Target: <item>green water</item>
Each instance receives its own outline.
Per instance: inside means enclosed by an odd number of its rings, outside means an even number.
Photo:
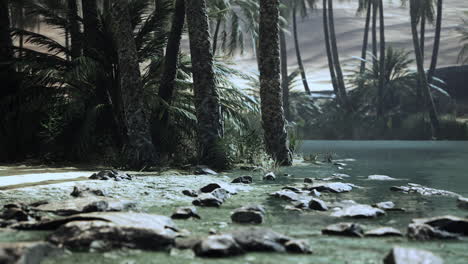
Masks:
[[[331,176],[335,172],[348,174],[353,177],[343,180],[364,187],[345,194],[323,194],[322,199],[326,201],[336,201],[349,199],[368,204],[390,200],[396,203],[397,207],[404,207],[407,212],[390,212],[385,216],[375,219],[354,221],[364,225],[366,229],[381,226],[392,226],[404,232],[412,218],[449,214],[468,217],[468,212],[457,208],[455,198],[437,197],[426,197],[398,193],[388,190],[391,185],[403,185],[409,182],[417,183],[430,187],[452,191],[468,197],[468,142],[350,141],[305,141],[300,149],[304,154],[332,152],[337,158],[352,158],[357,160],[348,163],[344,170],[339,170],[335,165],[300,165],[283,169],[279,173],[289,173],[295,175],[290,178],[285,178],[273,183],[264,183],[259,181],[261,174],[252,174],[256,180],[253,191],[240,193],[230,199],[220,208],[198,208],[203,220],[177,220],[177,226],[191,231],[193,236],[205,236],[210,228],[214,228],[222,232],[240,227],[230,222],[230,213],[233,209],[249,203],[263,204],[268,211],[264,226],[293,237],[308,240],[315,254],[303,255],[260,253],[251,253],[238,257],[222,259],[205,259],[193,257],[187,251],[171,257],[167,252],[144,252],[132,250],[122,250],[105,253],[76,253],[48,260],[44,263],[141,263],[332,263],[382,263],[382,259],[391,248],[396,245],[427,249],[442,257],[448,264],[468,264],[468,240],[419,242],[410,241],[405,238],[352,238],[324,236],[320,234],[320,230],[329,224],[346,220],[330,217],[328,212],[309,211],[305,212],[293,212],[282,209],[288,203],[275,199],[269,198],[268,193],[279,190],[285,184],[300,184],[304,177],[318,178]],[[170,215],[176,206],[186,206],[190,203],[183,202],[167,205],[155,202],[143,210],[153,213]],[[369,181],[364,179],[370,174],[383,174],[405,180],[394,182]],[[11,241],[11,234],[0,233],[0,241]],[[15,240],[31,240],[25,233],[16,234]],[[236,171],[228,174],[232,178],[246,172]],[[35,239],[42,234],[31,233]],[[198,187],[195,183],[187,188]]]

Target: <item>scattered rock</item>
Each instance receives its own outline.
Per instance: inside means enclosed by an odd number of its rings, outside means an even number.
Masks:
[[[133,179],[132,176],[126,173],[120,171],[114,170],[103,170],[99,172],[92,174],[89,178],[89,179],[98,180],[111,180],[111,179],[115,181],[127,180],[131,180]]]
[[[468,198],[460,197],[458,197],[457,202],[458,207],[464,209],[468,209]]]
[[[272,172],[271,172],[267,173],[267,174],[263,176],[263,180],[268,181],[272,181],[276,180],[276,177],[274,173]]]
[[[312,249],[311,251],[309,244],[306,241],[302,240],[291,240],[285,243],[285,245],[286,251],[291,253],[310,254],[312,253]]]
[[[403,234],[398,230],[394,228],[390,227],[381,227],[379,228],[373,229],[365,232],[364,235],[366,236],[375,237],[379,237],[398,236],[403,236]]]
[[[227,200],[227,199],[231,197],[231,193],[225,189],[223,188],[218,188],[211,192],[211,196],[212,195],[217,198],[223,202]]]
[[[199,197],[192,202],[193,205],[207,207],[218,207],[222,205],[223,201],[223,200],[218,199],[218,198],[211,194],[201,194]]]
[[[192,207],[180,207],[175,210],[171,217],[173,219],[185,219],[192,218],[201,219],[201,218],[198,214],[196,208]]]
[[[81,198],[70,199],[63,201],[59,201],[53,202],[35,207],[34,210],[38,211],[49,212],[59,215],[63,216],[67,216],[75,214],[85,213],[90,212],[101,212],[124,211],[136,208],[136,203],[131,201],[122,200],[103,197],[85,197]]]
[[[393,209],[395,206],[395,204],[391,201],[384,201],[386,202],[382,202],[375,204],[375,208],[376,207],[383,210]]]
[[[72,193],[70,195],[74,197],[78,197],[95,196],[106,196],[105,192],[101,190],[97,189],[92,189],[88,187],[74,186],[73,189]]]
[[[426,187],[418,184],[410,183],[406,186],[394,186],[390,188],[390,190],[409,194],[410,193],[417,193],[424,196],[444,196],[455,197],[459,197],[459,195],[453,192],[442,190]]]
[[[383,181],[395,181],[400,179],[393,178],[389,176],[385,175],[371,175],[366,179],[370,180]]]
[[[304,183],[311,183],[312,184],[313,183],[313,179],[311,178],[304,178]]]
[[[230,183],[238,183],[249,184],[253,182],[253,178],[250,176],[243,176],[236,178]]]
[[[252,251],[275,252],[286,252],[285,243],[291,240],[290,238],[266,228],[253,227],[251,228],[243,228],[233,231],[230,233],[237,243],[246,251]]]
[[[292,174],[284,173],[283,176],[286,177],[292,177],[293,175]]]
[[[296,208],[298,207],[291,205],[287,205],[283,207],[285,208],[283,209],[291,211],[301,212],[304,211],[300,208]]]
[[[63,250],[49,243],[43,242],[21,242],[19,243],[0,243],[0,263],[5,264],[38,264],[42,263],[45,258],[52,257],[61,255],[65,252]]]
[[[200,192],[205,193],[210,193],[214,191],[216,189],[221,188],[221,186],[219,184],[215,183],[211,183],[207,185],[201,188],[200,187]]]
[[[466,236],[468,235],[468,219],[449,215],[443,216],[430,218],[412,219],[413,223],[418,224],[426,224],[431,226],[439,230],[444,231],[451,233],[460,234]]]
[[[342,173],[335,173],[331,174],[335,177],[346,178],[352,177],[350,175]]]
[[[234,256],[239,255],[244,253],[243,249],[240,246],[231,235],[225,234],[223,235],[211,235],[206,238],[202,240],[194,246],[194,251],[197,256],[206,257],[221,257]]]
[[[347,166],[347,164],[346,163],[338,162],[337,162],[332,163],[336,166],[343,167]]]
[[[386,213],[382,210],[377,208],[375,208],[369,205],[359,204],[355,204],[357,205],[353,205],[346,207],[345,207],[331,214],[331,216],[338,217],[360,218],[372,218],[383,215]]]
[[[194,190],[190,190],[186,189],[187,190],[183,190],[182,193],[183,194],[190,197],[198,197],[198,193]]]
[[[0,218],[4,219],[5,220],[23,221],[27,221],[30,219],[29,215],[27,211],[21,208],[13,207],[6,207],[3,211],[1,216]]]
[[[194,168],[194,174],[199,175],[217,175],[218,173],[208,167],[203,165],[199,165]]]
[[[384,260],[384,264],[444,264],[443,260],[439,257],[428,251],[416,249],[408,248],[394,247],[387,255]]]
[[[353,189],[353,185],[348,183],[334,182],[330,183],[327,183],[315,185],[308,187],[307,188],[311,190],[315,190],[314,189],[320,192],[329,192],[336,193],[349,192]]]
[[[322,230],[322,234],[331,235],[347,236],[356,237],[362,237],[363,235],[363,230],[361,226],[359,224],[353,223],[342,222],[342,223],[333,224],[328,226],[324,229]]]
[[[287,201],[300,201],[305,199],[305,195],[298,193],[287,189],[285,190],[281,190],[270,194],[271,196],[283,199]]]
[[[437,239],[459,239],[458,235],[450,233],[445,231],[439,230],[429,225],[425,224],[419,224],[411,223],[413,224],[409,224],[407,231],[407,236],[411,239],[424,241],[428,240]]]
[[[315,210],[323,211],[327,211],[328,209],[328,208],[324,201],[321,200],[316,198],[313,198],[309,201],[308,206],[309,208]]]
[[[265,210],[262,206],[258,205],[252,205],[248,206],[245,206],[237,209],[232,212],[231,216],[231,220],[236,223],[247,224],[259,224],[263,223],[264,220]]]

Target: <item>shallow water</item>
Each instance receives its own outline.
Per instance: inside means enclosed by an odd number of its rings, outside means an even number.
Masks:
[[[303,255],[252,253],[244,256],[224,259],[208,259],[194,258],[188,251],[171,256],[166,252],[144,252],[132,250],[123,250],[104,253],[78,253],[48,260],[44,263],[89,263],[91,259],[96,263],[292,263],[382,263],[382,259],[393,246],[397,245],[427,249],[442,257],[448,263],[468,263],[467,240],[420,242],[409,241],[405,238],[364,238],[360,239],[340,237],[322,236],[319,231],[330,223],[350,220],[333,218],[326,212],[309,211],[305,212],[293,212],[282,209],[286,202],[270,198],[267,193],[279,190],[286,184],[300,184],[304,177],[319,178],[331,176],[332,173],[346,173],[353,177],[343,180],[364,187],[345,194],[323,194],[322,199],[326,201],[337,201],[351,198],[357,202],[370,204],[390,200],[395,202],[398,207],[404,207],[407,212],[388,212],[386,216],[375,219],[360,219],[354,221],[364,225],[367,229],[380,226],[393,226],[404,232],[412,218],[449,214],[468,217],[468,212],[457,208],[455,198],[441,197],[425,197],[415,194],[403,194],[390,191],[389,187],[396,185],[404,185],[409,182],[417,183],[430,187],[452,191],[468,197],[467,161],[468,153],[468,142],[354,141],[305,141],[301,147],[303,154],[332,152],[338,158],[353,158],[357,161],[345,161],[348,165],[342,170],[331,164],[316,165],[312,164],[302,164],[289,168],[282,169],[278,174],[287,173],[293,174],[292,178],[284,178],[272,183],[260,182],[261,173],[253,174],[255,182],[251,191],[241,192],[227,201],[219,208],[198,208],[203,220],[176,220],[177,226],[191,231],[193,236],[205,236],[210,228],[214,228],[222,232],[240,227],[230,222],[230,213],[233,209],[249,203],[263,204],[267,210],[266,222],[262,225],[290,236],[307,240],[314,251],[314,255]],[[156,214],[170,215],[176,206],[186,206],[191,203],[186,200],[174,200],[170,205],[155,198],[154,202],[146,201],[143,210]],[[21,232],[14,235],[0,232],[0,241],[15,241],[34,240],[46,235],[43,233],[35,233]],[[401,181],[370,181],[365,179],[372,174],[383,174],[402,179]],[[244,171],[236,171],[226,174],[230,177],[248,174]],[[201,187],[196,180],[188,188]]]

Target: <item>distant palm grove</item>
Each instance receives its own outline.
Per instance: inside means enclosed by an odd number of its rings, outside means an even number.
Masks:
[[[318,0],[0,0],[0,162],[11,162],[32,159],[48,162],[100,162],[137,170],[163,166],[181,166],[187,164],[202,164],[222,171],[237,163],[256,164],[270,158],[278,165],[290,166],[301,139],[468,139],[467,119],[462,118],[468,106],[452,95],[445,80],[437,74],[444,6],[450,4],[442,0],[401,0],[401,6],[406,9],[411,20],[412,49],[405,50],[392,46],[386,37],[386,0],[348,0],[358,5],[356,12],[365,22],[360,43],[361,53],[356,55],[354,70],[346,71],[337,38],[336,6],[344,1]],[[321,16],[323,23],[315,25],[314,30],[323,32],[328,65],[330,92],[317,93],[307,76],[309,70],[304,63],[300,40],[309,37],[297,31],[299,22],[309,16]],[[457,28],[460,43],[459,60],[461,65],[468,63],[468,25],[461,20]],[[241,70],[233,63],[242,56],[254,57],[258,68],[258,75]],[[288,66],[288,49],[294,50],[296,65],[294,71]],[[433,35],[431,49],[426,48],[428,31]],[[293,38],[293,47],[287,47],[286,35]]]

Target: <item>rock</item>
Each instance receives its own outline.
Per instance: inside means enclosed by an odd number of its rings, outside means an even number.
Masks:
[[[238,183],[249,184],[253,182],[253,178],[250,176],[240,176],[242,177],[238,177],[234,179],[231,183]]]
[[[132,176],[126,173],[115,170],[104,170],[97,173],[92,174],[89,178],[89,179],[98,180],[108,180],[112,179],[115,181],[128,180],[132,180]]]
[[[293,175],[292,174],[284,173],[283,176],[286,177],[292,177]]]
[[[301,240],[291,240],[285,243],[285,245],[286,251],[291,253],[310,254],[312,253],[312,251],[307,241]]]
[[[193,200],[192,204],[197,206],[210,207],[220,207],[223,202],[223,200],[218,199],[218,198],[211,194],[201,194],[197,199]]]
[[[43,242],[20,242],[18,243],[0,243],[0,263],[5,264],[38,264],[42,263],[44,259],[51,257],[62,255],[64,252],[63,250],[49,243]]]
[[[296,208],[298,207],[291,205],[287,205],[283,207],[285,208],[283,209],[291,211],[301,212],[304,211],[300,208]]]
[[[237,243],[246,251],[276,252],[286,252],[285,243],[291,240],[290,238],[266,228],[254,227],[249,228],[243,228],[233,231],[230,233]]]
[[[125,219],[124,223],[118,222],[111,222],[99,220],[85,221],[74,221],[67,223],[59,228],[49,236],[48,240],[52,243],[74,250],[88,250],[91,248],[102,251],[124,248],[151,250],[159,250],[164,249],[174,244],[177,233],[171,220],[167,217],[152,215],[146,215],[141,214],[139,218]]]
[[[190,197],[198,197],[198,193],[194,190],[183,190],[182,193],[183,194]]]
[[[383,210],[393,209],[395,206],[395,204],[391,201],[385,201],[387,202],[382,202],[375,204],[375,207],[379,208]]]
[[[216,189],[221,188],[221,186],[219,184],[215,183],[211,183],[207,185],[201,188],[200,187],[200,192],[205,193],[210,193]]]
[[[345,207],[331,214],[331,216],[338,217],[360,218],[372,218],[383,215],[386,213],[382,210],[368,205],[359,204],[355,204],[357,205],[353,205],[346,207]]]
[[[414,224],[409,224],[407,231],[407,236],[411,239],[424,241],[428,240],[437,239],[459,239],[458,235],[443,231],[437,229],[429,225],[425,224],[418,224],[412,223]]]
[[[1,218],[5,220],[25,221],[27,221],[30,219],[29,216],[28,212],[24,210],[21,208],[12,207],[8,208],[8,207],[4,209],[1,216],[0,217]]]
[[[281,189],[283,190],[288,190],[292,191],[296,193],[303,193],[303,191],[298,188],[291,186],[286,186]]]
[[[332,163],[336,166],[344,167],[348,165],[346,163],[338,162],[337,162]]]
[[[328,208],[324,201],[321,200],[316,198],[313,198],[309,201],[308,206],[309,208],[315,210],[323,211],[327,211],[328,209]]]
[[[88,187],[74,186],[73,189],[72,193],[70,195],[74,197],[78,197],[95,196],[106,196],[106,194],[104,192],[104,191],[97,189],[92,189]]]
[[[304,183],[311,183],[312,184],[313,183],[313,179],[311,178],[304,178]]]
[[[340,222],[342,223],[333,224],[328,226],[324,229],[322,230],[322,234],[331,235],[347,236],[356,237],[362,237],[363,235],[363,231],[362,227],[358,224],[354,223]]]
[[[336,193],[349,192],[353,189],[353,185],[352,184],[337,182],[333,182],[331,183],[326,183],[322,184],[314,185],[310,187],[307,187],[307,189],[312,190],[316,190],[320,192],[329,192]]]
[[[270,194],[271,196],[283,199],[287,201],[303,201],[308,203],[308,202],[311,198],[310,196],[305,193],[297,193],[293,191],[289,190],[281,190]]]
[[[206,238],[202,240],[194,246],[194,251],[197,256],[206,257],[221,257],[234,256],[239,255],[244,253],[243,249],[240,246],[231,235],[223,234],[225,235],[211,235]]]
[[[49,212],[59,215],[64,216],[83,213],[92,212],[101,212],[120,211],[124,211],[132,209],[136,207],[136,203],[131,201],[122,200],[103,197],[85,197],[81,198],[70,199],[63,201],[59,201],[53,202],[35,207],[34,210],[38,211]]]
[[[320,197],[321,195],[322,194],[318,191],[314,189],[312,191],[311,189],[310,195],[317,197]]]
[[[466,236],[468,235],[468,219],[449,215],[444,216],[429,218],[413,219],[412,222],[416,224],[426,224],[431,226],[439,230],[449,232],[449,233],[460,234]]]
[[[223,188],[218,188],[211,192],[211,196],[212,195],[217,198],[223,202],[230,198],[231,197],[231,193],[225,189]]]
[[[418,184],[410,183],[406,186],[394,186],[390,188],[390,190],[409,194],[410,193],[417,193],[424,196],[444,196],[455,197],[459,198],[457,197],[461,196],[453,192],[442,190],[426,187]]]
[[[457,202],[458,207],[464,209],[468,209],[468,198],[460,197],[458,197]]]
[[[232,212],[231,217],[232,222],[236,223],[247,224],[259,224],[263,223],[264,220],[265,210],[262,206],[258,205],[252,205],[248,206],[245,206],[237,209]]]
[[[444,264],[443,260],[439,257],[428,251],[416,249],[408,248],[394,247],[387,255],[384,260],[384,264]]]
[[[352,177],[350,175],[342,173],[335,173],[331,174],[335,177],[346,178]]]
[[[175,210],[171,217],[173,219],[185,219],[192,218],[201,219],[201,218],[198,214],[196,208],[190,207],[180,207]]]
[[[274,173],[272,172],[271,172],[267,173],[267,174],[263,176],[263,180],[266,181],[272,181],[276,180],[276,177]]]
[[[398,236],[403,236],[403,234],[398,230],[394,228],[390,227],[382,227],[374,229],[373,229],[364,233],[365,236],[375,237],[379,237]]]
[[[208,167],[203,165],[199,165],[194,168],[194,174],[199,175],[217,175],[218,173]]]
[[[385,175],[371,175],[366,179],[370,180],[383,181],[393,181],[398,180],[400,179],[393,178],[389,176]]]

